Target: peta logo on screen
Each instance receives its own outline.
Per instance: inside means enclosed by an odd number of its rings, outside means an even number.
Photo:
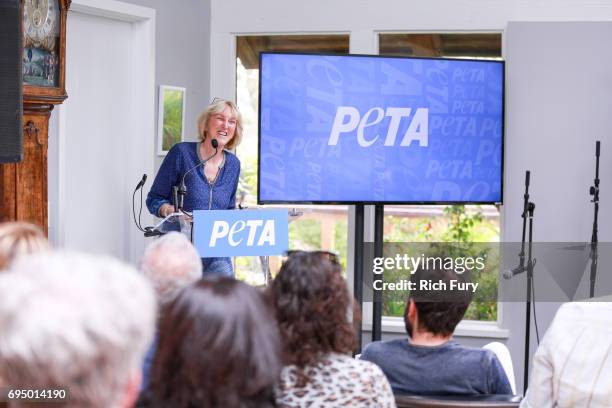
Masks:
[[[374,107],[370,109],[362,116],[357,108],[350,106],[338,106],[328,141],[328,145],[333,146],[337,145],[341,134],[345,134],[350,133],[356,130],[357,141],[359,145],[366,148],[374,144],[382,135],[377,134],[367,139],[364,134],[364,130],[368,127],[378,124],[386,117],[390,118],[388,129],[384,139],[384,146],[401,146],[406,147],[410,146],[413,141],[416,141],[420,147],[428,147],[428,126],[429,112],[428,108],[417,108],[411,120],[405,133],[398,138],[398,131],[400,124],[403,120],[408,120],[412,112],[412,108],[392,107],[387,107],[385,111],[382,107]]]
[[[254,246],[275,245],[275,235],[274,220],[268,220],[264,222],[263,220],[239,220],[230,225],[227,221],[219,220],[213,223],[209,244],[211,248],[216,247],[218,239],[227,239],[228,244],[234,248],[244,242],[248,246]]]

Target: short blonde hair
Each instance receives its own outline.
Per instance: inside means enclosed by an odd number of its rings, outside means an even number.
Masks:
[[[199,139],[203,142],[206,138],[206,129],[209,120],[212,115],[223,112],[229,106],[236,118],[236,126],[234,136],[226,146],[227,149],[232,150],[241,143],[243,129],[242,118],[237,106],[231,101],[220,99],[212,102],[200,115],[197,121],[199,135]]]
[[[17,257],[23,255],[46,251],[50,249],[49,244],[43,232],[38,226],[24,222],[8,222],[4,223],[0,223],[0,271],[8,268]]]

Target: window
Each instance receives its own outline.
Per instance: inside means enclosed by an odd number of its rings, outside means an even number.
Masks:
[[[244,206],[256,206],[257,189],[258,105],[259,53],[263,51],[282,51],[347,54],[349,50],[349,35],[276,35],[274,36],[237,36],[236,85],[238,107],[243,117],[244,127],[244,136],[241,145],[237,147],[237,154],[241,161],[242,168],[237,201]],[[289,237],[289,249],[323,249],[338,252],[341,263],[346,267],[347,245],[348,206],[318,205],[296,205],[291,207],[276,206],[290,211]],[[262,269],[262,260],[255,257],[238,257],[236,261],[236,274],[238,278],[259,286],[265,282],[265,273]],[[269,257],[270,273],[274,276],[280,267],[280,257]]]
[[[475,242],[499,242],[500,233],[499,210],[494,206],[489,205],[477,206],[390,206],[385,206],[385,218],[384,233],[386,242],[464,241]],[[501,33],[472,33],[460,34],[450,33],[438,34],[429,33],[425,34],[379,34],[379,54],[397,56],[444,57],[494,58],[501,58]],[[493,302],[473,302],[465,316],[466,319],[492,321],[497,320],[497,304]],[[404,300],[394,299],[387,297],[383,299],[383,316],[402,316],[404,308]],[[487,274],[480,282],[480,287],[493,291],[497,290],[497,275]]]

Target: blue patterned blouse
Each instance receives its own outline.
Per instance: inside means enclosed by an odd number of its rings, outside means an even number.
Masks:
[[[187,192],[184,199],[183,208],[187,211],[206,209],[234,209],[240,170],[240,160],[233,154],[224,149],[225,161],[214,183],[209,183],[204,174],[203,166],[189,173],[186,177],[185,181]],[[181,179],[186,172],[202,160],[199,154],[199,142],[183,142],[175,145],[171,148],[164,160],[157,174],[146,201],[147,207],[152,214],[158,216],[159,209],[165,203],[172,203],[172,187],[180,184]]]

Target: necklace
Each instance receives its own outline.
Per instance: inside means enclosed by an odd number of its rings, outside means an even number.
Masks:
[[[222,160],[220,164],[217,168],[216,174],[215,174],[214,178],[210,179],[206,174],[205,168],[208,163],[204,163],[204,169],[203,167],[204,175],[210,185],[214,185],[219,175],[221,170],[223,167],[225,163],[225,155],[222,151]]]

